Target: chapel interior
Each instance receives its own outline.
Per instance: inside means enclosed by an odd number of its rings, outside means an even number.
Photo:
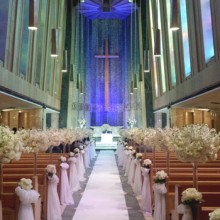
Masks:
[[[80,127],[80,121],[85,119],[85,127],[94,131],[93,138],[101,147],[108,137],[115,151],[119,138],[118,129],[128,129],[128,120],[135,120],[135,127],[144,129],[149,128],[180,128],[193,124],[205,124],[210,128],[220,132],[220,0],[214,0],[0,0],[0,126],[7,126],[11,129],[37,129],[45,131],[49,129],[76,129]],[[14,218],[10,210],[5,210],[3,220]],[[178,219],[171,216],[168,209],[166,219]]]

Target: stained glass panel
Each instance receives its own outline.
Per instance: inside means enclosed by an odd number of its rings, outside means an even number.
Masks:
[[[25,0],[24,3],[24,9],[23,22],[22,39],[21,57],[20,62],[20,72],[24,75],[26,75],[27,66],[28,52],[28,43],[29,31],[28,27],[29,11],[29,0]]]
[[[189,39],[188,26],[187,17],[186,0],[180,0],[181,23],[182,39],[183,47],[184,63],[184,67],[185,77],[188,77],[191,73],[191,65],[190,56]]]
[[[210,4],[210,0],[200,0],[201,6],[202,21],[203,37],[204,49],[205,57],[205,61],[208,62],[214,55],[214,47],[213,38],[212,25],[212,21]]]
[[[4,61],[5,54],[6,40],[7,30],[8,18],[9,2],[10,1],[0,0],[0,31],[0,60]]]
[[[175,86],[176,84],[176,78],[175,61],[174,51],[173,36],[173,32],[170,28],[170,21],[171,13],[170,9],[171,5],[171,1],[169,0],[166,1],[167,13],[167,25],[168,31],[169,45],[169,49],[170,57],[169,55],[170,62],[171,78],[171,82],[172,86]]]

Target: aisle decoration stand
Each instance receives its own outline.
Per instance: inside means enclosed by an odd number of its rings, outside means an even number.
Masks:
[[[22,220],[26,219],[30,220],[34,220],[34,215],[32,205],[32,203],[36,203],[38,200],[40,195],[36,190],[32,190],[32,180],[30,179],[22,178],[18,184],[18,187],[16,187],[15,192],[19,198],[20,202],[19,210],[18,215],[18,220]]]
[[[202,194],[199,192],[194,188],[188,188],[182,192],[182,195],[181,200],[182,204],[181,204],[177,207],[177,211],[179,214],[183,214],[182,220],[196,220],[197,214],[197,208],[198,204],[199,204],[203,201],[202,198]]]
[[[57,186],[59,182],[59,179],[57,175],[56,174],[56,169],[55,165],[51,164],[50,164],[46,167],[48,182],[47,201],[47,220],[54,220],[54,219],[58,220],[62,220],[62,218],[61,213],[62,215],[61,209],[60,202],[57,189]]]
[[[143,182],[142,190],[141,195],[141,207],[143,211],[147,214],[151,216],[152,214],[152,193],[150,181],[150,175],[149,175],[151,171],[151,165],[152,163],[150,159],[145,159],[143,162],[143,166],[141,168],[142,175],[144,179]]]
[[[162,220],[166,220],[166,204],[165,195],[167,192],[167,190],[165,184],[168,177],[166,173],[162,170],[156,173],[155,179],[155,183],[153,188],[154,190],[154,218],[155,220],[159,219]]]

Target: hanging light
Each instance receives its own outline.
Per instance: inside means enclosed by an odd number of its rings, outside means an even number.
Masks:
[[[135,90],[138,89],[137,84],[137,78],[135,73],[134,75],[134,87],[133,87]]]
[[[79,89],[80,87],[80,74],[77,74],[76,88]]]
[[[172,0],[171,9],[171,18],[170,29],[173,31],[179,30],[179,25],[180,27],[179,22],[179,0]]]
[[[37,0],[29,0],[29,20],[28,29],[31,30],[36,30],[38,29],[37,24],[37,17],[35,12],[37,12]]]
[[[74,81],[74,76],[73,78],[74,73],[73,75],[74,72],[73,67],[74,69],[73,64],[70,64],[70,72],[69,79],[70,81]]]
[[[139,80],[140,82],[143,81],[142,72],[142,64],[140,64],[139,67]]]
[[[83,83],[81,79],[80,84],[80,86],[79,91],[80,89],[80,94],[83,94]]]
[[[155,39],[154,52],[154,56],[159,57],[161,56],[161,52],[160,39],[160,29],[157,28],[156,30]]]
[[[67,50],[64,50],[63,53],[63,65],[62,72],[67,72]]]
[[[146,50],[144,56],[145,67],[144,72],[150,72],[149,63],[149,50]]]
[[[57,29],[53,28],[51,30],[51,57],[58,57],[57,48]]]
[[[130,94],[133,95],[134,91],[134,83],[135,82],[131,81],[130,90]]]

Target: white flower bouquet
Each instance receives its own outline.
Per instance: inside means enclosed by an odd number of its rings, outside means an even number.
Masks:
[[[80,128],[84,128],[86,124],[86,121],[83,117],[82,119],[79,119],[78,122],[80,126]]]
[[[134,119],[129,118],[127,121],[127,124],[129,128],[133,128],[136,123],[137,123],[136,119],[132,118]]]
[[[18,182],[18,184],[21,188],[25,190],[29,190],[32,189],[33,185],[32,187],[32,180],[30,179],[23,178],[19,180],[21,181]]]
[[[75,148],[74,151],[74,153],[79,153],[80,151],[80,149],[79,148]]]
[[[220,208],[216,209],[212,212],[210,213],[209,214],[209,220],[220,220]]]
[[[182,192],[181,202],[185,205],[189,205],[189,206],[201,203],[202,201],[202,194],[199,192],[194,188],[188,188]]]
[[[48,164],[46,168],[47,174],[50,178],[51,176],[52,178],[53,174],[56,174],[56,166],[53,164],[49,164],[49,166]]]
[[[62,163],[65,163],[66,161],[66,157],[62,156],[61,155],[60,159]]]
[[[136,159],[140,161],[142,160],[142,158],[143,154],[141,153],[136,153]]]
[[[149,159],[145,159],[143,162],[143,167],[148,168],[150,168],[150,166],[152,163],[153,162]]]
[[[69,157],[74,157],[75,156],[74,152],[69,152]]]
[[[160,170],[162,171],[157,171],[155,178],[154,182],[155,180],[155,183],[160,184],[162,184],[166,182],[166,180],[168,177],[167,173],[164,172],[164,170]]]
[[[132,151],[133,150],[133,146],[129,146],[128,150]]]

